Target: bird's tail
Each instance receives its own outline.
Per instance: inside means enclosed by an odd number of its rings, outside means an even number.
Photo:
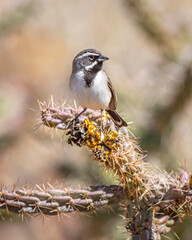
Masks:
[[[105,110],[108,112],[116,126],[120,127],[125,126],[127,126],[127,124],[123,118],[114,110]]]

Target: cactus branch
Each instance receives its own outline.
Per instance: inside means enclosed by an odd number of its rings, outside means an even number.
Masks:
[[[68,137],[68,143],[74,145],[74,144],[80,147],[85,146],[89,148],[95,160],[99,162],[107,171],[111,171],[119,177],[119,185],[124,189],[123,200],[121,204],[125,211],[125,218],[127,222],[127,228],[132,234],[133,239],[160,239],[160,234],[171,230],[172,225],[177,221],[182,219],[191,214],[192,193],[191,188],[191,173],[184,171],[178,173],[174,172],[170,173],[161,170],[145,162],[143,153],[140,149],[136,140],[131,134],[129,127],[116,130],[110,118],[106,115],[103,116],[104,127],[101,133],[97,131],[100,121],[100,113],[97,111],[87,110],[73,125],[67,124],[82,110],[63,105],[56,106],[51,100],[51,105],[46,103],[42,104],[41,119],[43,124],[51,128],[65,130]]]
[[[92,212],[97,209],[103,206],[107,207],[115,205],[119,205],[123,197],[124,192],[123,188],[119,186],[112,185],[110,186],[90,186],[86,188],[77,189],[69,188],[58,189],[53,187],[48,189],[42,189],[38,187],[31,189],[20,188],[9,191],[1,189],[0,194],[0,209],[6,209],[7,211],[24,214],[35,214],[40,213],[48,215],[54,215],[78,211],[79,212]]]
[[[55,104],[52,97],[50,102],[39,103],[41,108],[41,123],[49,128],[65,131],[69,144],[88,148],[93,156],[94,160],[98,161],[105,170],[113,172],[119,179],[119,186],[92,186],[85,188],[78,189],[67,188],[61,189],[53,188],[45,190],[33,189],[26,188],[7,191],[2,187],[0,197],[0,207],[14,212],[31,215],[35,213],[40,213],[48,215],[53,215],[77,211],[82,212],[90,212],[102,206],[108,207],[114,205],[124,211],[124,215],[127,230],[132,233],[132,239],[140,239],[144,240],[157,239],[161,239],[161,233],[165,233],[171,230],[175,222],[192,215],[192,180],[191,173],[184,171],[169,173],[145,162],[143,153],[140,149],[136,140],[132,135],[128,125],[117,130],[107,114],[103,114],[103,127],[102,131],[97,131],[100,125],[101,117],[100,111],[86,110],[77,120],[70,124],[71,120],[82,110],[64,104]]]

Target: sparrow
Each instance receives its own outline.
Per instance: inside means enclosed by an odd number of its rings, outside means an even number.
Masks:
[[[109,58],[101,54],[98,50],[92,49],[85,49],[76,55],[73,61],[72,66],[72,72],[70,78],[69,86],[73,94],[75,99],[79,105],[83,107],[83,111],[78,114],[74,119],[75,120],[84,112],[85,112],[87,108],[94,110],[101,110],[101,130],[102,128],[102,121],[103,111],[105,110],[111,117],[116,126],[120,127],[127,126],[127,124],[124,119],[120,116],[116,110],[117,104],[117,97],[111,81],[110,79],[102,68],[103,66],[103,62],[109,59]]]

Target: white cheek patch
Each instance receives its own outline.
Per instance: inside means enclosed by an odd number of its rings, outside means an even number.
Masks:
[[[98,63],[99,62],[95,61],[90,65],[85,67],[86,70],[89,71],[93,69]]]

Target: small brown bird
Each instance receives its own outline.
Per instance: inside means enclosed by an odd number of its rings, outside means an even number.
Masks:
[[[94,49],[87,49],[82,51],[74,58],[72,66],[72,73],[70,79],[70,88],[78,104],[82,106],[84,110],[74,118],[76,119],[88,108],[95,110],[101,110],[101,120],[103,114],[103,110],[107,111],[111,117],[113,121],[118,127],[127,126],[127,124],[121,116],[117,113],[116,109],[117,103],[117,99],[116,94],[111,81],[103,69],[102,71],[103,62],[109,59],[109,58],[103,55],[98,51]],[[101,129],[102,127],[102,121],[101,122]]]

